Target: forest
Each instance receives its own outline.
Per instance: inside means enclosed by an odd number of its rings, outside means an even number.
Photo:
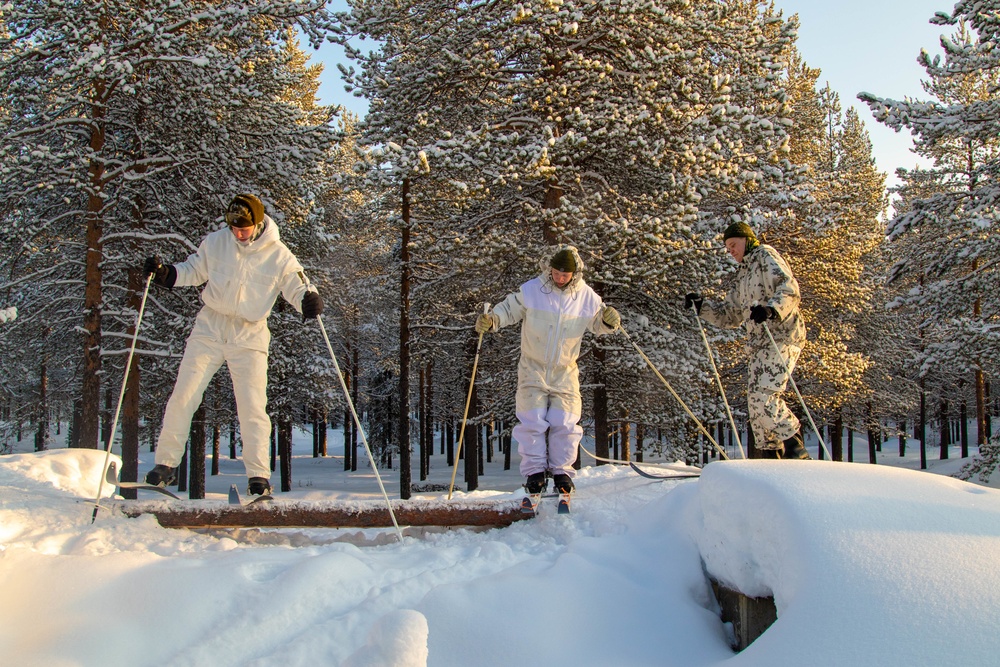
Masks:
[[[464,485],[476,489],[484,458],[510,457],[519,337],[516,327],[486,337],[477,356],[476,314],[531,279],[554,244],[573,243],[587,264],[586,281],[622,315],[623,334],[585,338],[580,359],[585,428],[599,457],[627,460],[653,455],[695,463],[714,455],[685,405],[732,455],[736,435],[746,443],[746,362],[742,332],[705,327],[705,340],[683,297],[688,292],[722,295],[735,269],[720,240],[726,225],[742,220],[786,258],[800,285],[808,339],[795,372],[795,384],[836,459],[878,463],[877,445],[917,438],[924,456],[979,454],[966,472],[988,476],[997,465],[990,415],[999,413],[990,382],[997,369],[999,130],[996,2],[961,1],[934,18],[945,34],[942,56],[923,55],[925,100],[862,97],[878,123],[913,134],[915,151],[933,166],[898,171],[901,185],[890,189],[875,165],[866,125],[796,50],[797,21],[756,0],[524,0],[516,3],[442,0],[350,1],[348,11],[332,12],[322,0],[108,0],[0,2],[0,308],[17,307],[17,317],[0,325],[0,453],[29,436],[39,452],[65,427],[71,447],[108,447],[120,392],[123,479],[136,479],[139,448],[152,446],[200,300],[198,288],[150,289],[137,331],[147,255],[179,263],[224,222],[225,206],[237,192],[257,192],[327,305],[323,316],[335,355],[328,354],[320,328],[279,299],[270,318],[269,397],[275,463],[286,491],[292,428],[312,429],[315,456],[325,456],[324,423],[345,428],[345,470],[369,465],[357,443],[367,439],[380,465],[396,472],[403,499],[426,477],[436,447],[452,462],[462,426]],[[209,387],[190,431],[190,494],[204,494],[205,457],[237,456],[238,432],[231,380],[221,371]],[[320,77],[336,76],[370,107],[364,119],[317,100]],[[348,58],[336,73],[309,62],[308,48],[325,41],[343,45]],[[363,425],[359,435],[337,376],[338,365]],[[868,452],[853,451],[855,431],[868,434]],[[735,417],[732,429],[713,365]],[[123,375],[133,338],[137,356]],[[227,433],[231,452],[218,452]]]

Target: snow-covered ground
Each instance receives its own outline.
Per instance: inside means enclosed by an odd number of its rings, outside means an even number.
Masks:
[[[161,528],[151,516],[129,519],[108,509],[91,518],[104,452],[62,449],[0,456],[0,590],[6,611],[0,629],[0,663],[24,667],[182,665],[385,666],[590,665],[996,665],[1000,642],[991,625],[1000,603],[1000,491],[909,468],[916,467],[914,442],[901,460],[892,441],[881,454],[881,465],[758,461],[711,463],[699,480],[653,482],[619,466],[586,467],[580,472],[572,516],[559,516],[547,505],[538,519],[488,531],[456,529],[397,540],[391,530],[286,529],[201,532]],[[381,497],[370,470],[344,474],[341,458],[311,459],[309,434],[296,432],[295,489],[277,500]],[[733,654],[705,573],[753,595],[774,594],[779,620],[743,653]],[[458,497],[518,498],[516,470],[489,463],[478,492]],[[240,461],[223,460],[223,474],[208,481],[210,502],[222,501],[231,482],[245,484]],[[430,482],[446,483],[451,476],[442,456],[434,454]],[[949,473],[964,462],[931,460],[933,471]],[[383,473],[389,494],[399,493],[395,473]],[[340,433],[331,430],[331,452],[340,454]],[[143,452],[141,470],[152,466],[152,455]]]

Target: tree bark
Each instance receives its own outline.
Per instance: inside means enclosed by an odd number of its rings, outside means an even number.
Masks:
[[[291,469],[292,457],[292,423],[288,418],[283,418],[278,421],[278,455],[280,467],[280,487],[282,492],[290,492],[292,488],[292,473]]]
[[[607,393],[605,381],[605,367],[606,351],[601,347],[596,345],[593,349],[595,379],[593,393],[594,426],[595,432],[595,453],[597,457],[609,458],[608,407]],[[598,458],[596,465],[603,465],[606,463]]]
[[[81,388],[81,411],[78,447],[98,449],[102,333],[103,269],[103,214],[104,200],[101,195],[104,186],[105,166],[100,156],[105,146],[105,83],[99,79],[94,81],[91,110],[90,141],[91,160],[89,166],[89,189],[85,222],[85,276],[83,332],[83,362]]]
[[[402,185],[402,213],[400,261],[399,361],[399,390],[398,441],[400,460],[400,498],[405,500],[411,498],[411,466],[409,374],[410,358],[410,292],[411,288],[410,239],[411,214],[410,209],[410,179],[404,179]]]
[[[131,363],[126,381],[122,410],[122,466],[121,479],[127,481],[138,481],[138,460],[140,441],[139,429],[141,377],[139,356],[135,355]],[[129,304],[137,313],[141,305],[141,293],[145,283],[139,269],[131,269],[128,274],[129,290]],[[137,498],[135,489],[120,489],[124,498],[133,499]],[[130,337],[135,335],[135,322],[128,330]],[[138,340],[136,346],[138,351],[139,347]]]
[[[189,499],[205,499],[205,466],[206,444],[206,430],[205,426],[206,416],[206,410],[204,400],[193,416],[190,428],[190,438],[189,461],[190,466]]]

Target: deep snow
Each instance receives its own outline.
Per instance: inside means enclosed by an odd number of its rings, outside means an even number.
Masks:
[[[0,456],[0,589],[6,608],[0,631],[0,662],[22,666],[252,665],[437,666],[557,664],[590,665],[995,665],[1000,644],[991,626],[1000,598],[1000,491],[906,468],[914,461],[882,453],[894,466],[820,462],[742,461],[710,463],[697,481],[653,482],[615,465],[582,469],[572,516],[558,516],[549,505],[537,519],[486,532],[458,529],[397,540],[391,531],[296,529],[198,532],[160,528],[151,516],[130,520],[108,509],[90,522],[104,452],[57,449]],[[780,619],[741,655],[732,653],[705,572],[750,594],[774,594]],[[296,433],[295,489],[281,499],[381,497],[369,470],[344,474],[340,458],[311,459],[308,434]],[[489,464],[480,491],[458,497],[516,498],[518,481],[516,472],[503,473],[498,463]],[[232,481],[243,483],[241,462],[223,460],[223,475],[209,479],[210,503],[221,500]],[[434,456],[432,482],[450,478],[441,455]],[[391,496],[398,493],[393,472],[383,475]],[[939,472],[960,467],[955,460],[937,463]],[[330,431],[332,451],[338,452],[339,432]],[[143,453],[142,470],[152,466],[151,454]]]

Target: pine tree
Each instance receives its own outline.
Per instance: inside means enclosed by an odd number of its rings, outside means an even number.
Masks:
[[[170,261],[179,261],[221,220],[222,208],[236,189],[253,189],[268,199],[289,198],[295,183],[316,166],[334,137],[325,122],[280,98],[295,78],[278,46],[289,39],[285,27],[299,23],[318,36],[324,29],[327,17],[321,7],[289,2],[254,5],[196,2],[107,2],[83,5],[69,13],[63,4],[40,0],[3,7],[4,34],[0,35],[0,106],[6,109],[0,153],[0,211],[12,251],[1,259],[11,279],[42,281],[29,310],[58,327],[52,337],[82,344],[83,360],[78,378],[83,409],[79,435],[81,446],[96,447],[101,375],[109,375],[101,360],[115,354],[105,346],[106,333],[119,341],[135,313],[126,307],[129,272],[135,272],[145,254],[160,253]],[[145,353],[155,355],[150,377],[162,376],[156,360],[174,355],[196,303],[176,294],[151,298]]]
[[[910,287],[905,293],[901,290],[895,302],[915,313],[922,335],[917,355],[922,378],[935,368],[946,373],[972,372],[977,409],[978,443],[985,444],[985,381],[997,368],[995,321],[998,304],[997,291],[1000,275],[992,258],[997,255],[996,223],[998,142],[995,121],[1000,98],[997,94],[998,76],[993,55],[998,37],[993,17],[1000,5],[995,2],[962,2],[957,3],[952,14],[938,13],[931,22],[940,25],[958,25],[957,33],[941,40],[944,58],[921,51],[920,61],[928,76],[923,88],[934,99],[895,101],[864,93],[858,96],[870,106],[879,121],[896,130],[907,128],[914,136],[914,152],[932,161],[933,168],[901,172],[904,184],[901,189],[907,204],[892,219],[889,231],[892,242],[906,248],[893,270],[893,278]]]
[[[700,206],[719,200],[722,192],[771,192],[784,175],[785,110],[779,72],[793,33],[780,20],[762,19],[753,2],[730,2],[709,6],[659,6],[627,1],[619,11],[585,2],[457,6],[428,1],[365,4],[343,20],[348,28],[365,29],[384,46],[369,56],[353,52],[363,71],[345,70],[348,83],[369,98],[368,141],[388,147],[391,178],[409,181],[415,276],[436,286],[434,303],[414,303],[417,314],[439,323],[447,316],[471,323],[477,304],[498,299],[538,272],[538,260],[554,242],[573,242],[591,268],[586,279],[624,312],[627,327],[637,322],[635,335],[652,349],[655,361],[684,382],[697,367],[687,340],[669,329],[690,322],[677,305],[687,287],[715,271],[699,219]],[[608,376],[618,376],[612,401],[625,405],[640,395],[650,374],[621,341],[609,341],[609,350],[595,344],[596,354],[611,355]],[[488,364],[484,371],[494,405],[512,395],[509,373],[494,384]],[[655,418],[681,413],[671,404]],[[704,375],[692,385],[706,385]]]

